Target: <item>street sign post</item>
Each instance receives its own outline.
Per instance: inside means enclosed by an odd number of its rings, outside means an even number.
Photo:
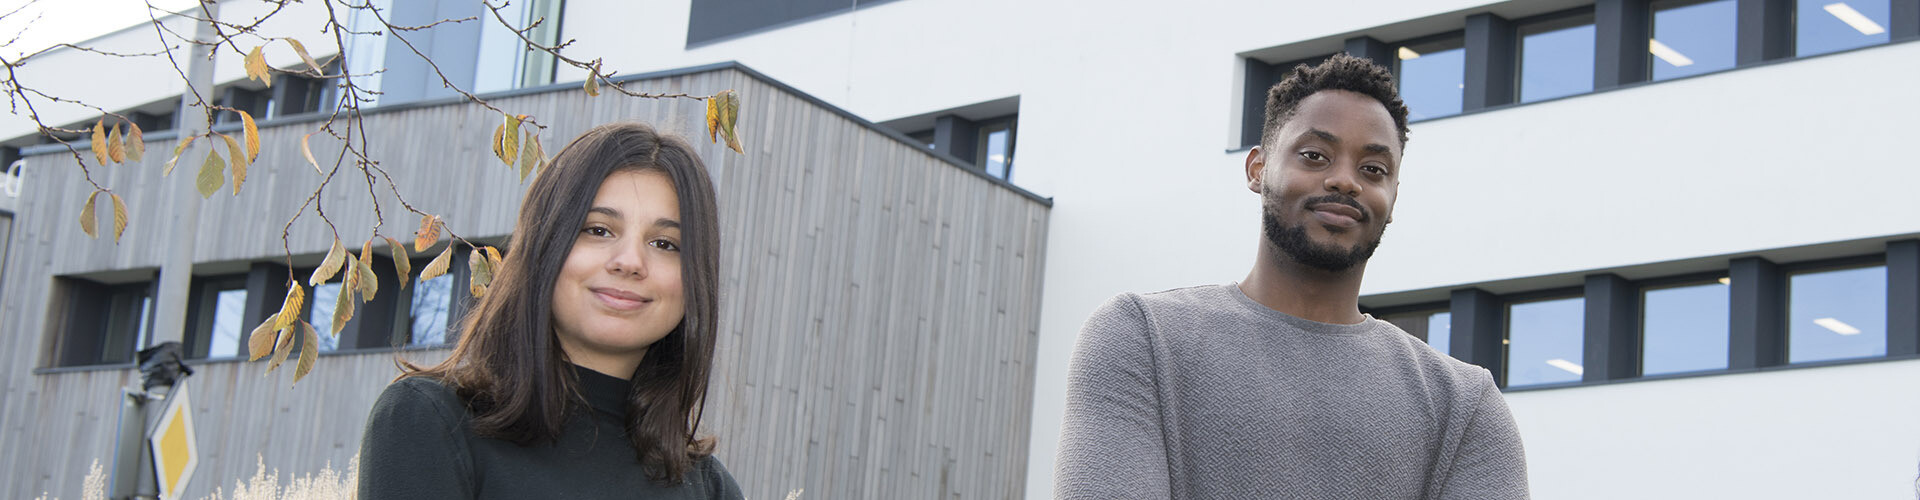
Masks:
[[[179,499],[198,462],[197,441],[192,423],[192,411],[186,383],[183,379],[174,387],[171,395],[167,398],[164,412],[149,438],[159,495],[162,500]]]

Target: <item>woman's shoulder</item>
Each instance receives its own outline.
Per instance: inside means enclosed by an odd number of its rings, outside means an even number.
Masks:
[[[465,405],[453,388],[441,380],[432,377],[415,375],[402,378],[388,385],[374,403],[374,414],[400,420],[433,420],[450,422],[459,420],[466,415]]]
[[[694,474],[690,475],[697,490],[707,493],[706,498],[721,500],[742,500],[744,496],[738,484],[719,458],[713,455],[708,455],[701,458],[694,463]]]

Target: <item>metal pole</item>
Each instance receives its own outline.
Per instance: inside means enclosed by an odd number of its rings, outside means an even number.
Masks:
[[[155,320],[150,341],[155,345],[165,341],[185,341],[187,302],[202,199],[195,187],[194,167],[201,163],[184,157],[170,184],[162,183],[178,201],[170,212],[172,243],[167,247],[161,270],[156,300]],[[213,42],[217,35],[209,21],[198,21],[194,40],[201,42],[191,45],[187,61],[189,90],[182,93],[177,128],[181,139],[204,133],[209,129],[211,114],[191,109],[196,91],[211,104],[215,100],[213,80],[214,61],[210,57]],[[218,15],[218,4],[210,0],[201,0],[197,17],[212,19]],[[201,141],[209,148],[214,146],[213,141]]]

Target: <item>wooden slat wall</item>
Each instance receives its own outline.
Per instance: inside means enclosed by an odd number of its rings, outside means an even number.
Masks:
[[[1022,497],[1048,207],[1025,194],[1004,188],[741,70],[723,69],[631,83],[631,88],[701,94],[733,88],[744,97],[740,129],[747,156],[696,140],[716,180],[723,220],[723,330],[704,429],[720,439],[719,455],[752,498],[782,498],[789,490],[805,488],[804,498],[1013,498]],[[172,145],[153,142],[142,165],[94,167],[94,177],[127,197],[133,221],[122,241],[88,240],[73,226],[88,190],[66,154],[30,157],[32,190],[22,196],[8,260],[0,274],[0,359],[8,360],[0,411],[0,497],[29,498],[44,492],[75,499],[89,461],[110,459],[119,387],[137,384],[137,373],[121,369],[32,374],[48,362],[53,276],[158,267],[167,236],[165,212],[175,196],[198,196],[185,188],[161,187],[158,171]],[[393,353],[325,355],[310,378],[289,389],[290,369],[262,377],[263,363],[218,362],[199,365],[191,382],[203,461],[187,493],[194,499],[251,475],[260,460],[284,473],[312,473],[328,462],[338,469],[355,453],[366,410],[395,373]],[[523,186],[484,144],[499,119],[476,105],[455,104],[372,114],[365,121],[378,158],[416,208],[444,215],[463,236],[494,238],[508,234]],[[195,260],[215,269],[224,263],[281,259],[280,228],[321,177],[299,157],[298,141],[318,123],[270,124],[262,130],[264,149],[240,195],[218,194],[204,204]],[[504,109],[533,115],[551,127],[541,135],[549,153],[594,124],[635,119],[692,137],[704,134],[704,105],[698,101],[632,99],[562,90],[493,100]],[[322,202],[348,244],[366,239],[374,219],[364,180],[343,167]],[[331,240],[310,211],[290,229],[296,263],[317,261]],[[384,183],[375,191],[388,224],[381,232],[403,240],[418,221],[404,214]],[[340,150],[322,134],[314,137],[315,156],[332,159]],[[190,177],[206,149],[198,146],[178,167]],[[445,351],[407,352],[408,360],[436,361]]]

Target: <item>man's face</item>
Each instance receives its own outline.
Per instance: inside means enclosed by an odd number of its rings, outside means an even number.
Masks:
[[[1397,193],[1401,148],[1395,123],[1383,105],[1369,97],[1349,90],[1318,91],[1301,101],[1291,119],[1287,120],[1269,142],[1249,153],[1246,163],[1249,190],[1263,195],[1263,234],[1275,248],[1293,261],[1326,271],[1343,271],[1370,258],[1390,220]]]

